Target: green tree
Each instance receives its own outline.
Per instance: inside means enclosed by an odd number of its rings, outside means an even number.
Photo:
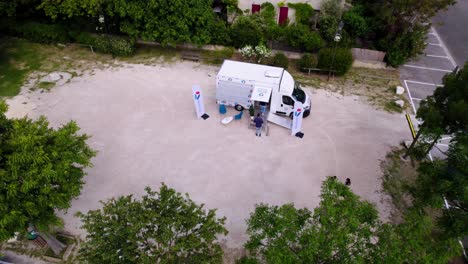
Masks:
[[[280,206],[271,206],[263,204],[257,205],[247,222],[248,226],[247,232],[250,237],[246,245],[252,256],[257,256],[268,263],[369,263],[372,246],[371,240],[372,236],[372,230],[378,226],[378,213],[372,204],[360,200],[358,196],[352,193],[348,187],[332,178],[328,178],[322,185],[320,206],[315,209],[313,214],[307,209],[297,209],[291,204]]]
[[[380,39],[377,43],[379,48],[386,51],[386,61],[390,66],[397,67],[405,63],[408,59],[416,56],[422,54],[424,49],[426,46],[425,41],[429,26],[425,25],[416,25],[411,28],[401,30],[397,32],[391,33]]]
[[[147,40],[160,42],[164,45],[173,45],[186,42],[189,42],[200,45],[210,43],[213,36],[211,32],[217,25],[215,15],[211,8],[212,0],[194,0],[190,1],[180,0],[169,1],[157,0],[153,1],[137,0],[133,1],[119,0],[110,1],[100,0],[85,0],[81,1],[69,0],[60,1],[57,5],[57,1],[51,0],[44,0],[40,6],[45,12],[49,16],[55,19],[61,17],[67,18],[86,15],[97,16],[104,13],[109,18],[119,22],[119,28],[122,33],[125,33],[132,37],[141,38]]]
[[[336,33],[338,29],[338,21],[335,17],[331,16],[323,15],[325,16],[321,16],[318,23],[319,31],[321,35],[325,40],[330,41],[334,41],[334,38]]]
[[[89,136],[78,134],[79,128],[75,122],[70,122],[56,129],[50,128],[49,124],[45,118],[41,117],[35,121],[27,118],[17,119],[8,119],[4,116],[7,109],[6,104],[0,101],[0,223],[0,241],[12,237],[15,231],[24,231],[30,222],[40,229],[45,229],[50,225],[60,223],[54,211],[71,207],[71,200],[79,195],[85,174],[84,168],[91,166],[90,160],[96,153],[85,143]]]
[[[427,148],[426,154],[433,147],[442,134],[465,133],[468,131],[468,107],[468,62],[465,67],[456,72],[448,73],[443,79],[443,87],[439,87],[435,90],[433,95],[429,96],[421,102],[420,107],[417,112],[417,116],[422,122],[416,137],[404,157],[409,155],[421,135],[433,140]]]
[[[204,205],[198,205],[186,195],[184,196],[163,184],[158,192],[154,192],[147,186],[146,193],[140,200],[133,199],[132,195],[109,199],[107,202],[102,202],[104,208],[90,211],[86,214],[78,213],[88,234],[80,252],[81,259],[87,263],[221,263],[223,252],[217,240],[217,235],[226,235],[227,231],[224,227],[225,218],[216,218],[216,211],[212,209],[208,210],[204,209]]]
[[[445,202],[444,197],[448,202],[450,207],[442,212],[442,216],[438,218],[439,226],[444,229],[443,235],[450,238],[456,238],[463,237],[468,235],[468,166],[468,133],[458,133],[451,142],[446,160],[434,160],[433,162],[425,161],[420,164],[418,170],[418,176],[415,183],[411,188],[411,193],[414,200],[414,204],[420,207],[442,208]]]
[[[332,178],[328,178],[322,185],[320,205],[314,209],[313,213],[306,208],[298,209],[291,204],[279,206],[271,206],[263,204],[257,205],[247,222],[249,239],[245,246],[249,251],[249,257],[243,257],[238,263],[379,263],[446,263],[461,252],[459,245],[455,239],[441,237],[440,233],[432,220],[424,211],[417,208],[412,208],[404,214],[403,222],[397,224],[380,222],[374,205],[362,200],[346,186]]]
[[[321,5],[321,11],[322,15],[334,17],[337,21],[341,18],[343,11],[343,1],[341,0],[322,0]]]
[[[316,51],[325,46],[325,43],[318,33],[311,31],[307,26],[300,24],[293,24],[295,25],[288,26],[286,32],[287,39],[290,46],[308,51]]]
[[[343,17],[344,27],[347,33],[348,31],[351,36],[358,37],[364,36],[368,33],[369,29],[368,22],[365,17],[364,14],[364,8],[360,5],[356,5],[358,6],[353,6],[350,10],[344,13]]]
[[[0,0],[0,15],[13,16],[26,17],[31,15],[35,13],[37,13],[36,8],[40,3],[40,1],[38,0]]]
[[[247,45],[256,46],[264,40],[262,29],[260,24],[259,24],[251,17],[255,16],[239,16],[235,21],[231,27],[231,37],[233,46],[237,48],[243,47]]]
[[[441,234],[435,226],[433,220],[426,214],[416,208],[412,208],[405,213],[403,222],[399,224],[382,224],[375,233],[376,241],[375,247],[372,258],[372,263],[380,264],[393,263],[448,263],[452,258],[461,254],[461,248],[456,239],[450,239],[440,238]]]
[[[372,26],[372,30],[369,34],[368,38],[375,42],[376,46],[387,53],[387,60],[389,64],[396,67],[404,63],[410,58],[422,53],[426,45],[424,43],[431,19],[437,12],[455,3],[456,0],[440,0],[436,1],[430,0],[384,0],[380,1],[362,0],[354,0],[352,4],[364,6],[364,15],[370,19],[368,25]]]
[[[104,5],[111,2],[103,0],[82,0],[78,1],[74,0],[64,0],[60,1],[50,0],[42,0],[38,8],[44,10],[45,14],[53,19],[64,18],[70,18],[80,16],[96,16],[105,11],[102,9],[105,8],[106,13],[111,11],[111,5]]]

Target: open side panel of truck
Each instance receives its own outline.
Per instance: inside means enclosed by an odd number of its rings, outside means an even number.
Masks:
[[[254,82],[247,80],[243,80],[235,78],[220,76],[218,76],[216,86],[216,95],[217,103],[222,104],[229,106],[233,106],[240,105],[245,108],[249,108],[252,103],[251,98],[252,92],[254,88]]]

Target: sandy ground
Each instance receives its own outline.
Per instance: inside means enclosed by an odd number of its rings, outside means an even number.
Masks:
[[[188,62],[162,66],[127,65],[123,67],[99,71],[94,74],[73,79],[70,83],[54,88],[49,93],[25,92],[9,101],[11,107],[8,116],[21,116],[26,113],[32,118],[45,114],[55,127],[71,119],[76,120],[84,132],[93,136],[88,143],[100,152],[93,161],[94,167],[89,169],[81,196],[72,203],[72,208],[63,216],[68,230],[82,235],[79,220],[72,215],[77,211],[85,212],[99,207],[99,201],[118,195],[134,194],[140,197],[146,185],[156,189],[164,182],[179,191],[189,193],[195,201],[206,204],[208,208],[218,208],[219,215],[227,217],[226,226],[230,233],[224,240],[227,247],[234,248],[239,247],[246,241],[245,220],[256,204],[261,202],[273,204],[294,203],[299,207],[313,208],[318,205],[321,183],[328,175],[337,175],[340,180],[351,177],[353,191],[376,204],[383,219],[389,215],[389,207],[380,193],[380,161],[389,149],[401,141],[411,139],[403,114],[392,114],[375,110],[357,97],[345,97],[322,90],[306,89],[312,99],[312,115],[303,121],[304,139],[292,137],[286,129],[271,124],[270,136],[255,137],[254,131],[247,128],[247,117],[226,126],[221,125],[214,98],[217,67],[202,66]],[[200,84],[204,92],[207,112],[211,117],[207,120],[196,120],[191,93],[192,84]],[[230,107],[227,114],[232,115],[237,112]]]

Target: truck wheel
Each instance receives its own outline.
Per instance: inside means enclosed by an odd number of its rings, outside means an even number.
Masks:
[[[294,112],[291,112],[289,116],[291,120],[293,120],[293,116]]]
[[[235,109],[240,112],[244,110],[244,107],[240,105],[235,105]]]
[[[305,110],[307,111],[304,111],[303,117],[308,117],[309,116],[311,111],[309,110]]]

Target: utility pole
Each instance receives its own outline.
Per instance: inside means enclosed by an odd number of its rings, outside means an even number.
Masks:
[[[344,24],[341,20],[339,23],[337,32],[336,32],[334,37],[335,45],[332,60],[331,67],[330,65],[327,81],[329,81],[331,74],[332,70],[333,70],[336,53],[337,45],[338,43],[341,39],[341,32],[344,25]]]

